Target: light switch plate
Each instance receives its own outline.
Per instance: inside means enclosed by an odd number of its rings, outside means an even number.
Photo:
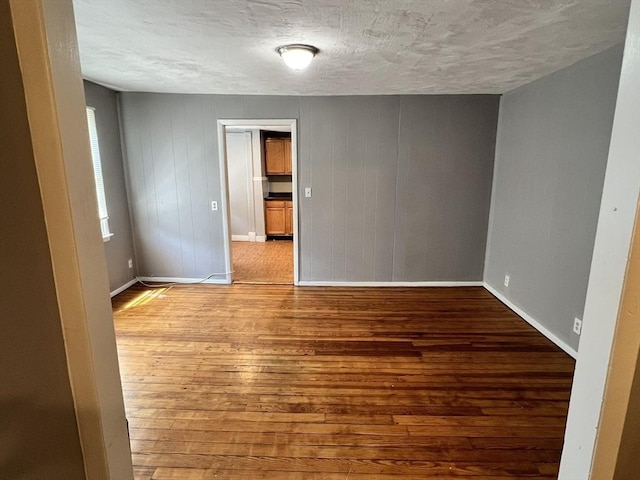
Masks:
[[[312,196],[312,191],[311,187],[305,187],[304,192],[306,198],[311,198]]]

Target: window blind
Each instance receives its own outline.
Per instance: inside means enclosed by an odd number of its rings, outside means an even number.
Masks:
[[[108,223],[108,214],[102,170],[98,138],[95,119],[95,113],[93,108],[87,106],[86,110],[88,125],[91,150],[93,167],[96,189],[98,206],[98,210],[103,237],[108,237],[110,234]]]

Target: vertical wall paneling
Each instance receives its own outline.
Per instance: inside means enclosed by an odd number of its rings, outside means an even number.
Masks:
[[[298,177],[300,180],[298,189],[299,233],[299,240],[300,250],[302,245],[312,245],[313,222],[310,214],[302,214],[310,211],[313,200],[313,198],[305,198],[304,193],[304,187],[312,187],[311,140],[311,123],[308,119],[310,118],[311,102],[311,97],[300,97],[299,102],[299,119],[304,118],[308,120],[304,122],[298,121]],[[303,255],[301,250],[299,259],[300,275],[300,279],[307,279],[312,277],[312,255]]]
[[[261,119],[292,118],[298,120],[298,201],[300,278],[301,282],[480,281],[482,277],[498,107],[498,97],[481,95],[449,96],[277,97],[122,93],[123,121],[127,148],[136,241],[141,251],[140,271],[142,276],[176,276],[194,278],[223,272],[225,266],[222,216],[210,210],[211,200],[221,201],[220,168],[218,154],[217,119]],[[312,198],[304,198],[304,187],[312,187]]]
[[[423,109],[414,104],[413,97],[402,97],[401,102],[402,115],[400,119],[398,173],[396,180],[397,197],[394,229],[395,235],[394,264],[394,279],[404,278],[409,281],[421,280],[421,272],[425,271],[425,251],[429,240],[426,235],[427,216],[423,212],[428,207],[427,198],[427,189],[423,188],[419,180],[428,169],[430,154],[427,146],[431,144],[431,131],[434,125],[432,121],[433,113],[432,109]],[[420,125],[427,125],[431,128],[420,129]],[[420,204],[420,209],[411,207]],[[417,137],[419,142],[413,141]]]
[[[375,161],[376,183],[374,247],[374,281],[387,281],[393,278],[394,227],[398,155],[398,139],[400,104],[397,97],[382,97],[379,101],[379,113],[377,125],[377,140]]]
[[[375,242],[377,198],[377,183],[378,177],[376,168],[378,151],[377,151],[379,112],[379,105],[377,99],[366,102],[364,118],[365,127],[364,134],[364,169],[363,173],[364,189],[363,209],[359,220],[362,224],[363,231],[361,249],[362,254],[361,265],[361,281],[374,281],[375,249]]]
[[[332,244],[332,269],[331,278],[340,281],[346,281],[346,263],[345,259],[347,222],[346,214],[347,204],[347,192],[349,187],[346,173],[349,167],[348,146],[348,102],[335,102],[333,107],[332,128],[332,162],[331,166],[332,178],[331,211],[333,234],[331,238]]]
[[[426,270],[441,280],[473,280],[483,273],[483,257],[477,255],[476,246],[485,244],[488,211],[486,207],[490,199],[494,129],[498,114],[490,97],[477,98],[474,105],[462,97],[402,97],[397,166],[394,253],[393,269],[394,280],[421,281]],[[459,277],[464,270],[464,278]]]
[[[191,204],[190,175],[190,170],[186,129],[187,125],[185,107],[172,99],[171,113],[172,117],[172,128],[171,135],[174,163],[173,161],[176,183],[176,210],[181,253],[181,263],[180,268],[185,271],[194,270],[196,266],[194,245],[190,240],[193,236],[193,224],[189,210]]]
[[[208,200],[217,200],[222,206],[223,184],[224,180],[220,174],[220,163],[218,142],[223,140],[218,138],[219,132],[217,125],[218,114],[216,98],[209,96],[202,96],[204,108],[203,130],[205,139],[204,157],[209,196]],[[210,211],[210,201],[206,202],[211,229],[210,250],[212,265],[209,275],[214,274],[215,278],[225,278],[229,270],[221,248],[228,239],[222,219],[222,210],[215,212]]]
[[[365,134],[366,124],[363,120],[366,116],[366,106],[368,102],[367,98],[361,97],[349,97],[344,100],[346,111],[347,152],[344,161],[344,176],[346,181],[345,216],[345,281],[363,281],[363,271],[362,267],[363,255],[362,251],[364,230],[363,216],[364,208],[366,147]]]
[[[169,243],[176,246],[174,250],[178,255],[162,256],[161,270],[167,277],[169,272],[183,270],[182,242],[180,228],[180,219],[178,207],[178,180],[177,176],[176,155],[174,147],[174,135],[179,136],[183,127],[175,116],[175,103],[171,97],[161,96],[156,105],[157,113],[156,127],[151,131],[153,180],[158,214],[158,221],[155,236],[162,237],[163,243]],[[161,158],[169,161],[156,161]]]
[[[213,252],[211,246],[211,230],[214,224],[212,219],[213,213],[210,208],[210,202],[215,199],[209,189],[208,179],[207,156],[212,154],[207,151],[206,110],[213,108],[207,98],[200,96],[188,96],[182,104],[185,112],[188,173],[190,195],[188,199],[190,208],[184,212],[189,215],[193,228],[191,236],[186,239],[193,246],[195,267],[193,271],[184,269],[183,275],[187,277],[203,278],[211,273],[218,272],[213,266]]]
[[[333,127],[334,104],[335,100],[331,97],[316,97],[311,99],[310,124],[311,129],[310,144],[310,162],[312,166],[312,180],[313,194],[310,211],[313,228],[311,239],[312,276],[309,280],[322,280],[332,277],[333,237],[332,211],[333,199],[333,136],[334,132]],[[303,208],[302,213],[304,218],[307,210]],[[302,251],[304,256],[305,249],[304,245]]]

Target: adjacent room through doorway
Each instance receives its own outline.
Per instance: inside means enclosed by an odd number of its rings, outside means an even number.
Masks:
[[[295,279],[295,263],[294,256],[296,240],[296,214],[294,206],[294,167],[295,159],[292,137],[292,128],[290,124],[274,124],[252,121],[233,121],[233,125],[223,125],[226,144],[224,152],[226,171],[228,208],[223,208],[223,212],[229,214],[226,222],[230,239],[228,251],[233,283],[268,284],[293,284]]]
[[[233,283],[274,284],[293,284],[293,241],[281,240],[271,240],[266,242],[232,242],[232,257],[234,273]]]

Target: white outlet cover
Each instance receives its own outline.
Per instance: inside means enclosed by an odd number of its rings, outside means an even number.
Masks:
[[[509,286],[510,278],[510,276],[509,275],[505,275],[504,280],[504,286],[507,287]]]
[[[574,318],[573,331],[575,334],[579,335],[581,334],[582,320],[578,318]]]

